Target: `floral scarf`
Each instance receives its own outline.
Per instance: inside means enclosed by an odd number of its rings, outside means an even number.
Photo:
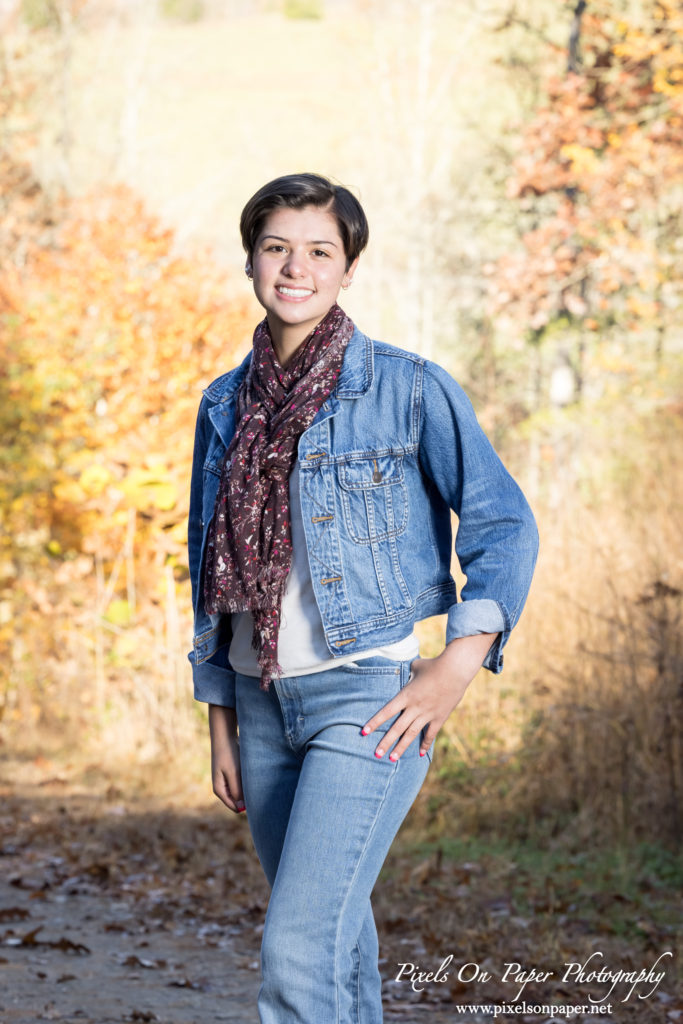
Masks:
[[[335,303],[297,351],[285,370],[277,361],[267,320],[263,320],[254,331],[252,360],[237,397],[236,430],[224,458],[213,518],[209,528],[204,579],[205,607],[209,613],[251,612],[254,620],[253,643],[261,671],[261,688],[267,690],[271,679],[282,672],[276,657],[282,600],[292,560],[289,497],[289,477],[296,459],[299,437],[311,423],[336,382],[354,324]]]

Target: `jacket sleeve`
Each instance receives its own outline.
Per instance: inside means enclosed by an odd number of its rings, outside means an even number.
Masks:
[[[497,674],[503,668],[502,650],[525,604],[538,552],[538,532],[532,512],[520,489],[507,471],[478,423],[472,405],[462,389],[444,369],[428,361],[424,370],[420,415],[420,459],[423,470],[433,483],[444,501],[458,516],[455,550],[462,571],[468,578],[458,601],[448,611],[446,643],[457,637],[487,632],[500,632],[484,660],[484,666]]]
[[[204,465],[212,428],[208,415],[209,402],[203,397],[199,407],[195,435],[191,483],[188,528],[188,559],[191,581],[195,636],[211,628],[211,622],[204,609],[201,580],[200,576],[204,527],[203,515],[204,495]],[[189,651],[188,658],[192,666],[194,693],[194,698],[199,701],[229,707],[235,707],[235,673],[230,664],[228,656],[230,629],[224,631],[225,642],[210,658],[197,662],[196,650]]]

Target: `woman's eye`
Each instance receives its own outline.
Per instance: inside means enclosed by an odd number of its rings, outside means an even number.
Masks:
[[[313,251],[313,255],[318,256],[325,256],[325,257],[329,256],[329,253],[323,250],[317,249]]]
[[[267,251],[271,251],[276,252],[284,251],[284,246],[277,244],[273,244],[269,246],[268,245]]]

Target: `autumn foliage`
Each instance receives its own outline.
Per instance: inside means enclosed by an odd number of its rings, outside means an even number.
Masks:
[[[550,55],[551,64],[545,84],[546,100],[520,132],[519,150],[507,195],[517,203],[523,231],[520,248],[489,269],[491,306],[494,312],[506,311],[523,325],[530,339],[537,340],[560,318],[588,332],[606,332],[613,327],[634,332],[655,329],[657,355],[661,356],[662,336],[673,321],[682,258],[679,245],[683,164],[683,17],[680,6],[667,0],[645,5],[637,21],[618,14],[613,4],[590,2],[581,24],[582,66],[565,73],[556,52]]]
[[[8,264],[2,277],[3,317],[0,415],[5,442],[0,457],[0,497],[2,505],[3,664],[12,670],[1,697],[8,716],[30,715],[34,681],[53,694],[56,713],[72,713],[62,704],[80,690],[82,704],[116,705],[117,693],[136,694],[142,706],[155,701],[148,679],[163,674],[167,683],[165,720],[172,716],[173,703],[187,683],[184,654],[189,635],[189,602],[185,542],[188,489],[193,428],[202,386],[234,363],[236,350],[245,344],[245,308],[226,299],[227,282],[206,253],[176,254],[172,232],[162,227],[127,189],[117,186],[60,206],[52,224],[49,217],[24,235],[30,240],[21,268]],[[25,208],[19,194],[15,211],[18,229]],[[34,703],[45,713],[49,700]]]

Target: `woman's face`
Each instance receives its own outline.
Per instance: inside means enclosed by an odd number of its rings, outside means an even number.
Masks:
[[[290,332],[299,327],[302,341],[324,317],[336,300],[341,287],[350,285],[357,263],[357,259],[346,271],[346,256],[335,216],[321,207],[307,206],[300,209],[281,208],[268,214],[254,248],[252,271],[255,295],[267,313],[271,332]]]

